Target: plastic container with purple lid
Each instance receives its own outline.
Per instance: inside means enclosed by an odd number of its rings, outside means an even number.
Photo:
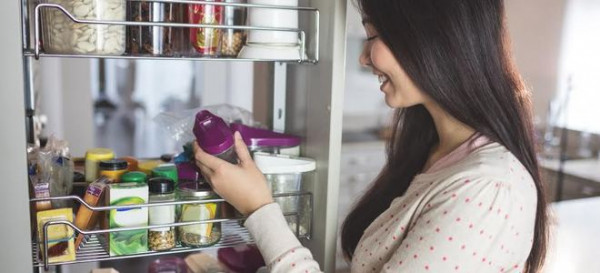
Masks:
[[[301,139],[299,137],[287,134],[279,133],[268,130],[248,126],[241,124],[231,124],[230,127],[233,132],[238,131],[241,135],[249,149],[252,153],[257,152],[262,152],[276,154],[282,154],[294,156],[299,156]]]
[[[210,154],[237,165],[237,156],[235,152],[233,133],[227,124],[219,117],[206,110],[203,110],[196,114],[195,123],[194,122],[193,132],[196,137],[196,140],[199,146],[206,152]]]

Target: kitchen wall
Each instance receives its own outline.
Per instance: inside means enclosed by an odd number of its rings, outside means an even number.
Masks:
[[[535,115],[537,121],[543,124],[546,119],[546,113],[548,104],[556,92],[558,80],[557,78],[560,53],[563,18],[565,10],[566,0],[506,0],[507,23],[512,39],[514,57],[527,86],[532,90]],[[377,78],[367,70],[361,69],[358,63],[358,58],[365,36],[360,16],[354,7],[349,6],[347,19],[348,30],[346,91],[344,111],[345,119],[344,128],[351,131],[369,126],[375,122],[385,122],[386,107],[382,95],[378,89]]]

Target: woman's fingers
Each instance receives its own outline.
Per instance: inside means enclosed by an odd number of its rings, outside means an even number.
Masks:
[[[224,164],[231,164],[219,158],[209,154],[203,151],[195,141],[194,140],[193,146],[194,152],[194,156],[196,161],[196,165],[199,165],[198,162],[202,165],[203,165],[209,169],[214,172],[216,170],[223,167]]]
[[[234,132],[235,147],[236,153],[239,160],[242,165],[243,165],[249,162],[252,162],[252,159],[247,147],[239,131]]]

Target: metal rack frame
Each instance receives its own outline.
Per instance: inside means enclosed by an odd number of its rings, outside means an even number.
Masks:
[[[309,7],[301,7],[236,3],[214,2],[191,0],[130,0],[141,2],[174,3],[187,4],[201,4],[250,8],[274,9],[283,10],[294,10],[314,13],[314,17],[315,29],[313,35],[315,43],[314,50],[314,58],[305,58],[306,52],[306,32],[301,29],[293,28],[263,27],[240,25],[194,24],[182,23],[146,22],[117,21],[111,20],[93,20],[79,19],[62,6],[58,4],[43,3],[37,4],[34,10],[34,47],[33,51],[25,49],[24,56],[38,59],[41,57],[60,57],[83,58],[101,58],[120,59],[189,60],[222,61],[242,61],[265,62],[292,62],[314,64],[318,62],[319,58],[319,29],[320,15],[318,9]],[[72,21],[79,24],[102,25],[138,26],[157,27],[201,28],[227,29],[250,30],[285,32],[294,32],[300,34],[300,59],[296,61],[290,60],[264,59],[217,58],[211,57],[192,57],[150,56],[142,55],[138,56],[128,55],[98,55],[76,54],[51,54],[41,53],[40,44],[41,40],[40,33],[41,19],[40,17],[41,9],[57,9],[60,11]]]
[[[178,222],[167,224],[94,230],[83,230],[75,226],[72,222],[64,220],[49,221],[44,224],[42,230],[44,239],[41,247],[39,242],[34,241],[32,247],[34,255],[33,267],[43,267],[48,270],[49,266],[122,259],[188,252],[197,251],[203,249],[220,248],[252,243],[252,239],[247,230],[239,225],[239,221],[247,218],[241,217],[239,218],[218,218],[207,220],[184,222]],[[178,244],[176,248],[168,251],[149,251],[132,255],[110,256],[97,239],[97,235],[115,232],[171,227],[176,227],[208,223],[223,223],[222,241],[212,246],[197,248],[185,247]],[[53,225],[66,225],[86,237],[86,239],[80,248],[76,250],[76,257],[75,261],[49,263],[47,259],[42,259],[39,255],[39,251],[43,252],[43,257],[48,257],[48,229]],[[78,196],[62,196],[60,197],[34,198],[29,202],[65,200],[76,200],[82,205],[95,212],[116,209],[126,209],[173,205],[215,203],[223,203],[224,199],[190,200],[116,206],[91,206]],[[309,239],[312,229],[313,194],[309,192],[274,194],[273,198],[291,197],[295,196],[308,198],[308,212],[301,209],[295,212],[284,213],[284,218],[293,217],[296,225],[295,233],[297,237]],[[302,217],[306,217],[308,213],[308,224],[306,234],[300,234],[300,225]]]

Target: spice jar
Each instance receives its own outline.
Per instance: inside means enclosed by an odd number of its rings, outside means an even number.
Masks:
[[[220,52],[220,45],[222,32],[221,29],[213,28],[191,28],[189,38],[191,43],[195,50],[203,56],[212,57],[218,56]],[[188,8],[188,18],[190,23],[193,24],[222,25],[223,21],[223,6],[212,5],[208,4],[190,4]],[[207,0],[207,2],[223,2],[223,0]]]
[[[139,171],[135,171],[133,172],[128,172],[122,175],[121,178],[121,182],[124,183],[130,182],[137,183],[146,183],[147,179],[147,175],[144,173]]]
[[[95,149],[90,149],[86,151],[85,166],[85,178],[86,182],[92,182],[96,180],[98,176],[98,164],[100,161],[114,159],[114,154],[113,150],[105,148],[93,148]]]
[[[157,167],[152,170],[152,177],[162,177],[167,178],[172,179],[176,186],[178,182],[178,174],[176,166],[173,164],[164,164]]]
[[[114,159],[110,160],[102,161],[99,164],[99,170],[100,168],[99,175],[104,176],[108,178],[113,182],[120,182],[123,174],[127,172],[128,163],[125,160]]]
[[[245,41],[245,35],[243,30],[237,29],[224,29],[222,35],[221,52],[221,56],[228,57],[236,57],[242,48]],[[236,26],[245,25],[246,17],[246,9],[242,7],[225,6],[223,15],[224,19],[224,25],[231,26]],[[243,0],[225,0],[225,2],[230,3],[241,3]]]
[[[217,243],[221,237],[221,223],[207,223],[205,224],[197,224],[178,227],[178,233],[180,244],[191,247],[200,247],[209,246]],[[179,216],[179,222],[186,222],[208,220],[214,219],[220,216],[220,210],[217,203],[201,203],[199,204],[185,204],[181,205]],[[218,198],[207,183],[186,182],[179,185],[177,193],[180,200],[202,200]]]
[[[198,145],[206,152],[229,162],[233,164],[237,164],[237,155],[235,151],[233,133],[225,121],[219,117],[206,110],[196,113],[193,131]]]
[[[128,52],[134,55],[145,54],[172,56],[182,47],[187,34],[187,28],[164,27],[154,26],[135,26],[129,28],[127,33],[128,47]],[[163,23],[178,22],[186,22],[187,10],[187,5],[182,4],[166,3],[132,1],[127,3],[127,13],[130,21],[139,22],[159,22]]]
[[[175,195],[174,191],[175,187],[175,183],[171,179],[159,177],[161,178],[152,178],[148,181],[149,191],[149,202],[152,203],[171,202],[175,201]],[[175,247],[175,227],[165,227],[163,228],[155,228],[149,230],[149,246],[151,250],[158,251],[168,250]],[[156,225],[171,224],[175,222],[175,205],[165,205],[163,206],[154,206],[149,208],[149,225]]]

